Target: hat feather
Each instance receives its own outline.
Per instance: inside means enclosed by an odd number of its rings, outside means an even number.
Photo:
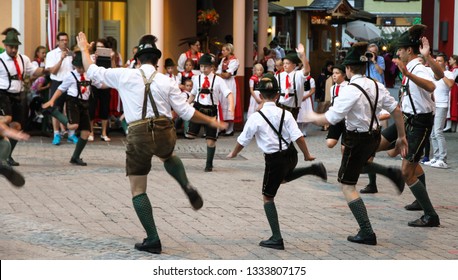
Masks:
[[[409,29],[409,39],[410,39],[412,43],[418,44],[421,38],[426,27],[425,25],[417,24],[419,25],[415,25],[410,28]]]

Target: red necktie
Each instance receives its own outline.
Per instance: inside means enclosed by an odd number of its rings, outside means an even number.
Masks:
[[[336,96],[337,97],[339,93],[340,85],[336,85],[335,97]]]
[[[169,77],[172,78],[172,74],[169,74]]]
[[[205,75],[204,82],[202,85],[202,88],[209,88],[210,86],[209,80],[207,75],[206,77]]]
[[[18,80],[22,80],[22,77],[20,68],[16,57],[11,58],[13,59],[15,66],[17,72]]]
[[[81,86],[81,92],[83,95],[86,91],[86,86]],[[81,74],[80,81],[82,82],[86,81],[85,80],[84,74]]]
[[[287,73],[286,78],[286,83],[285,81],[286,89],[285,99],[289,98],[289,89],[291,86],[291,84],[289,80],[289,76]]]

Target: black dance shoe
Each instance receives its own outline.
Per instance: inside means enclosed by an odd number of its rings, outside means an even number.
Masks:
[[[369,245],[375,245],[377,244],[376,235],[377,234],[373,233],[369,235],[366,236],[362,235],[361,231],[359,231],[357,235],[353,236],[349,236],[348,235],[347,240],[354,243]]]
[[[440,224],[439,216],[437,215],[431,216],[427,215],[423,215],[422,217],[416,220],[412,221],[408,223],[408,226],[415,227],[438,227]]]
[[[147,238],[145,238],[142,243],[136,243],[134,248],[140,251],[144,251],[149,252],[155,254],[159,254],[162,252],[162,248],[160,240],[152,241],[147,240]]]
[[[273,240],[272,237],[267,240],[264,240],[259,243],[259,246],[269,248],[280,250],[284,250],[284,246],[283,239],[277,240]]]
[[[360,193],[365,194],[371,194],[378,193],[378,191],[377,186],[372,185],[368,184],[368,185],[361,189],[360,192]]]

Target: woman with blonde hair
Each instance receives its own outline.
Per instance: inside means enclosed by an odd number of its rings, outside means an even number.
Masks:
[[[240,97],[237,90],[237,85],[235,77],[239,66],[239,60],[235,57],[234,52],[234,47],[231,43],[227,43],[222,45],[222,59],[217,69],[216,74],[223,78],[226,84],[233,94],[234,96],[234,112],[230,111],[229,103],[227,98],[221,95],[220,96],[219,105],[220,103],[220,114],[223,121],[228,122],[228,127],[223,136],[232,136],[234,132],[234,122],[242,122],[242,114],[240,106],[241,104]]]

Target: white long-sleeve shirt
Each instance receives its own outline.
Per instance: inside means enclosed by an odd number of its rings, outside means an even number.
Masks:
[[[242,132],[237,139],[237,142],[241,145],[245,147],[250,143],[253,137],[255,137],[258,147],[266,154],[271,154],[279,151],[279,139],[277,135],[262,116],[260,113],[253,113],[247,121]],[[289,111],[285,111],[284,121],[281,134],[288,143],[295,141],[303,135],[291,113]],[[283,110],[276,106],[275,102],[265,102],[261,111],[278,131]],[[282,150],[286,150],[288,147],[284,141],[281,141],[282,145]]]
[[[348,85],[340,89],[339,97],[334,100],[334,104],[325,114],[326,119],[332,124],[336,124],[346,118],[346,129],[349,131],[368,132],[372,116],[372,111],[368,100],[360,90],[354,86]],[[377,117],[382,109],[384,109],[391,113],[395,110],[397,103],[383,84],[377,82],[379,90],[379,95],[375,115]],[[376,90],[374,81],[361,75],[354,75],[349,82],[357,84],[363,88],[371,99],[371,104],[375,103]],[[373,129],[376,129],[377,122],[374,119]]]
[[[145,86],[139,69],[117,68],[106,69],[93,64],[89,68],[87,72],[88,77],[92,80],[100,81],[109,87],[117,89],[123,103],[124,113],[128,123],[142,119],[142,111]],[[161,73],[157,73],[150,87],[152,94],[160,115],[172,118],[171,108],[181,117],[185,120],[190,120],[195,112],[194,108],[186,102],[186,95],[182,94],[176,82],[172,80],[167,76]],[[155,67],[149,64],[145,64],[140,67],[144,72],[147,79],[156,71]],[[155,117],[150,100],[148,98],[146,118]]]

